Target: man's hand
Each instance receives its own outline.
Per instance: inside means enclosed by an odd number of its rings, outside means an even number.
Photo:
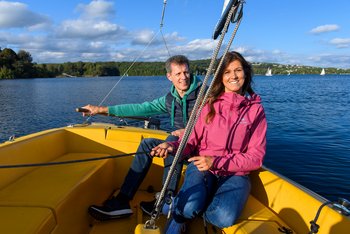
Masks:
[[[108,107],[98,106],[96,106],[88,104],[88,105],[82,107],[82,109],[88,110],[87,111],[82,112],[83,116],[90,116],[98,114],[107,114],[108,112]]]

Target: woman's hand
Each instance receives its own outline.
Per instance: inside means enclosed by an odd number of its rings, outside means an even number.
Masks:
[[[153,148],[150,153],[151,156],[155,156],[165,158],[168,156],[168,153],[172,153],[173,151],[173,146],[172,146],[166,142],[164,142]]]
[[[197,168],[200,171],[205,171],[209,170],[212,166],[213,165],[214,157],[210,156],[194,156],[189,159],[188,158],[188,162],[193,162],[193,163]]]

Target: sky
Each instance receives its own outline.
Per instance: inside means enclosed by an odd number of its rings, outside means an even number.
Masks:
[[[218,40],[212,40],[213,30],[222,13],[223,0],[167,0],[162,28],[160,25],[163,7],[163,0],[48,0],[0,1],[0,48],[12,48],[14,51],[23,50],[30,52],[35,63],[58,63],[82,61],[86,62],[109,61],[165,61],[169,55],[183,54],[192,60],[211,58]],[[266,62],[323,67],[350,68],[350,0],[245,0],[242,22],[230,49],[242,53],[249,62]],[[232,33],[235,25],[230,25],[228,34]],[[224,42],[228,42],[229,34]]]

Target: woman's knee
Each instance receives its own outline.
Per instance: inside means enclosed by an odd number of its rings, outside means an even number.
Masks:
[[[233,210],[217,208],[217,209],[215,212],[205,213],[205,219],[210,223],[220,228],[224,228],[232,226],[235,223],[239,216],[239,212]]]
[[[198,202],[198,200],[188,200],[188,201],[180,205],[181,204],[176,205],[175,210],[175,212],[176,214],[181,216],[186,219],[192,219],[199,215],[203,210],[204,208],[202,204],[203,203]]]

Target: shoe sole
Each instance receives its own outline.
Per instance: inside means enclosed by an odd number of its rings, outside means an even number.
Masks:
[[[115,214],[111,214],[108,212],[104,212],[100,210],[96,209],[92,207],[89,207],[88,212],[94,219],[101,221],[105,221],[113,219],[117,219],[124,218],[131,216],[133,213],[131,209],[125,209],[124,211],[128,213]]]

